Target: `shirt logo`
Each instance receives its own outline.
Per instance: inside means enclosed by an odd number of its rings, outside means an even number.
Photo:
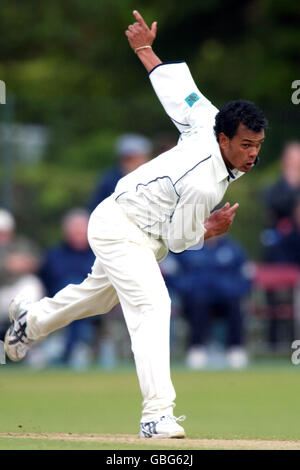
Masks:
[[[194,92],[190,94],[185,100],[187,104],[191,107],[193,106],[195,102],[199,100],[201,98]]]

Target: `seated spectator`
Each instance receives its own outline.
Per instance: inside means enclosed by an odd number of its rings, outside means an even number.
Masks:
[[[297,264],[300,268],[300,198],[294,205],[293,211],[291,217],[291,229],[286,233],[281,233],[278,229],[276,238],[270,247],[269,245],[266,256],[268,262],[279,263]]]
[[[294,203],[294,206],[289,219],[289,230],[283,230],[280,226],[271,230],[267,238],[262,236],[263,248],[263,258],[265,262],[277,264],[278,263],[296,265],[300,268],[300,199]],[[268,340],[271,348],[275,351],[280,345],[280,336],[284,326],[290,320],[282,318],[277,318],[276,315],[270,315],[269,322]],[[290,302],[293,303],[293,290],[283,288],[276,291],[270,289],[266,291],[266,298],[268,306],[275,311],[282,303],[282,299],[286,298],[290,298]],[[289,327],[290,331],[293,328]]]
[[[297,206],[300,199],[300,141],[294,141],[286,144],[283,150],[281,161],[281,168],[282,174],[276,183],[264,191],[263,198],[267,211],[267,227],[262,232],[260,238],[262,246],[262,258],[264,262],[271,263],[295,263],[299,265],[300,261],[300,257],[299,231],[297,221]],[[269,320],[269,324],[268,341],[270,346],[274,351],[280,344],[279,338],[285,320],[271,316]],[[268,306],[275,309],[281,302],[280,298],[281,294],[270,290],[266,292],[266,297]]]
[[[62,227],[63,241],[59,244],[48,251],[46,255],[40,271],[41,278],[47,290],[47,295],[52,297],[60,290],[70,283],[77,284],[82,283],[94,262],[95,257],[88,243],[87,234],[89,215],[85,209],[80,208],[69,211],[62,220]],[[76,346],[85,345],[85,349],[92,344],[94,335],[92,319],[90,318],[74,322],[67,327],[66,332],[66,344],[62,359],[65,362],[72,361],[72,353],[76,354],[75,350]]]
[[[115,148],[115,152],[118,159],[118,163],[117,166],[110,169],[102,176],[97,184],[89,206],[91,212],[93,211],[99,203],[112,194],[119,179],[137,168],[148,161],[151,157],[152,145],[150,140],[142,135],[132,134],[124,134],[117,139]]]
[[[300,142],[296,141],[286,143],[281,158],[281,164],[282,174],[278,181],[270,187],[265,190],[263,194],[263,199],[267,209],[268,221],[268,226],[283,232],[289,231],[291,227],[291,217],[294,205],[296,201],[300,196]]]
[[[26,238],[16,234],[16,224],[13,215],[8,211],[4,209],[0,209],[0,336],[2,338],[9,324],[8,311],[11,300],[17,295],[22,294],[32,301],[37,301],[44,296],[43,286],[37,275],[37,271],[39,266],[39,251],[34,243]]]
[[[180,295],[184,312],[189,326],[189,345],[186,360],[188,367],[196,370],[206,366],[208,362],[207,346],[211,337],[210,326],[215,315],[223,317],[226,321],[227,331],[227,359],[230,366],[236,368],[244,367],[247,363],[247,357],[245,346],[243,315],[241,302],[251,287],[249,264],[243,250],[237,242],[227,236],[220,236],[209,239],[201,250],[188,250],[173,257],[179,267],[176,271],[172,265],[171,275],[165,274],[166,282],[170,290]],[[161,269],[164,275],[164,263]]]

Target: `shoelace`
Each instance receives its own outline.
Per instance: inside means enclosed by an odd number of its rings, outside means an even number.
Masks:
[[[11,327],[12,329],[11,334],[14,339],[10,339],[9,344],[11,345],[18,344],[16,343],[20,342],[24,344],[28,344],[31,342],[30,341],[27,337],[25,330],[27,325],[25,321],[23,324],[19,324],[21,323],[17,321],[15,321],[13,326]]]
[[[174,419],[177,421],[181,421],[179,422],[185,421],[186,417],[185,415],[182,415]]]

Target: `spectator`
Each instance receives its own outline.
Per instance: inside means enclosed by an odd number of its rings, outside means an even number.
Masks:
[[[189,326],[190,335],[188,353],[186,359],[188,367],[195,369],[199,369],[207,365],[208,361],[207,345],[211,337],[210,330],[211,320],[215,315],[225,317],[227,324],[227,359],[230,366],[236,368],[244,367],[247,363],[247,356],[244,345],[244,333],[243,314],[241,302],[251,287],[249,264],[243,250],[237,242],[227,236],[221,236],[207,240],[202,250],[188,250],[181,254],[173,256],[178,264],[178,269],[174,273],[174,266],[172,266],[173,275],[165,277],[171,292],[178,293],[181,297],[183,309]],[[164,273],[164,265],[161,269]]]
[[[176,134],[168,132],[164,132],[158,134],[154,136],[153,141],[153,145],[154,155],[160,155],[160,154],[165,152],[176,146],[178,141],[178,137]]]
[[[300,269],[300,198],[293,202],[293,208],[290,209],[290,214],[288,230],[283,230],[281,226],[268,231],[268,236],[264,235],[262,239],[264,250],[263,255],[264,261],[268,263],[297,265]],[[281,289],[267,289],[265,294],[268,307],[275,312],[280,308],[281,304],[287,303],[287,298],[292,305],[294,301],[294,292],[292,288],[283,288]],[[270,315],[268,333],[268,341],[272,350],[276,350],[280,345],[280,338],[283,334],[286,326],[291,321],[287,318],[281,318],[275,315]],[[291,330],[291,326],[287,326]]]
[[[294,141],[286,144],[283,150],[281,162],[282,175],[276,183],[264,191],[263,198],[268,211],[268,224],[271,228],[275,228],[280,231],[289,231],[291,227],[291,217],[294,205],[296,201],[300,196],[300,142]]]
[[[0,209],[0,327],[1,338],[7,329],[8,321],[8,310],[10,302],[15,296],[21,292],[26,293],[26,297],[33,301],[38,301],[44,294],[43,286],[36,273],[39,266],[39,252],[34,243],[27,239],[16,234],[16,224],[13,215],[8,211],[4,209]]]
[[[118,163],[117,166],[107,171],[97,184],[90,205],[90,209],[92,212],[99,203],[112,194],[119,179],[137,168],[141,165],[149,160],[151,155],[152,147],[151,141],[147,138],[141,135],[133,134],[124,134],[117,139],[115,148],[115,152],[118,159]]]
[[[68,212],[63,219],[62,224],[63,241],[58,245],[49,250],[45,257],[40,273],[41,278],[47,290],[47,295],[53,297],[60,290],[70,283],[75,284],[82,283],[94,262],[94,255],[88,244],[87,230],[89,215],[85,209],[77,208]],[[92,319],[88,318],[73,323],[68,326],[66,330],[66,342],[62,360],[66,362],[72,361],[73,355],[77,355],[75,347],[90,344],[93,337],[93,330]]]
[[[91,212],[106,198],[112,194],[119,179],[137,168],[151,159],[152,148],[152,144],[150,140],[144,136],[136,134],[123,134],[116,141],[115,148],[115,152],[117,159],[117,165],[108,170],[100,179],[97,184],[89,205],[89,209]],[[99,362],[103,368],[113,368],[116,361],[116,354],[114,341],[112,337],[112,316],[103,318],[99,318],[94,320],[101,325],[102,336],[99,348]],[[114,309],[115,316],[119,316],[122,312],[118,304]]]
[[[288,233],[284,233],[278,234],[276,241],[269,247],[268,252],[268,262],[279,263],[297,264],[300,268],[300,198],[294,205],[291,220],[292,225],[291,229]]]

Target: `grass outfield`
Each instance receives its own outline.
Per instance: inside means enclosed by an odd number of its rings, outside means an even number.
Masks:
[[[210,371],[196,372],[174,369],[172,375],[177,394],[175,415],[185,414],[187,418],[184,424],[188,439],[182,440],[137,440],[141,401],[137,378],[134,369],[109,372],[95,369],[84,372],[74,372],[65,369],[34,372],[21,367],[0,366],[0,449],[148,449],[279,448],[300,448],[300,429],[299,425],[300,407],[300,370],[296,365],[277,368],[263,367],[253,367],[243,371]]]

